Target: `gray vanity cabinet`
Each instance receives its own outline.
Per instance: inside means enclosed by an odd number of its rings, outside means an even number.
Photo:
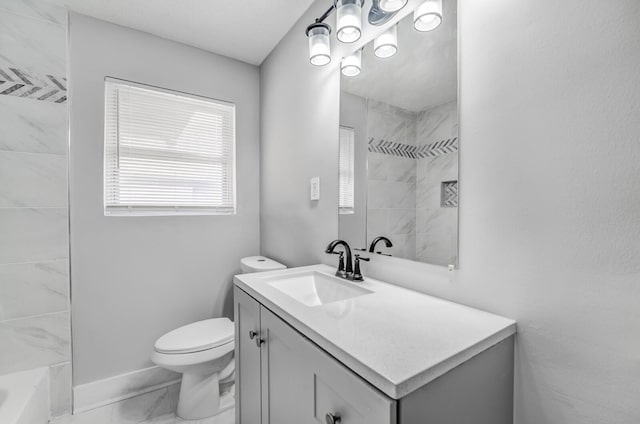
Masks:
[[[238,424],[481,424],[513,424],[513,361],[514,339],[510,337],[464,362],[441,376],[397,400],[392,399],[371,385],[324,351],[241,289],[235,287],[236,362],[237,403],[236,418]]]
[[[236,416],[238,424],[313,424],[324,423],[357,424],[396,424],[396,401],[390,399],[374,388],[323,351],[243,291],[235,287],[236,352],[238,364],[237,369],[237,407]]]

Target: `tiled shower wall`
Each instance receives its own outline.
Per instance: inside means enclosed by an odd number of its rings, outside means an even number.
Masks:
[[[416,199],[416,169],[415,160],[411,155],[407,156],[404,152],[416,146],[417,132],[417,114],[379,101],[367,100],[367,135],[369,142],[367,185],[367,238],[369,243],[375,236],[382,235],[390,238],[395,246],[388,252],[396,256],[415,260]],[[371,146],[375,146],[382,142],[386,147],[374,150]]]
[[[0,4],[0,142],[0,375],[45,366],[51,368],[52,400],[52,415],[60,415],[70,410],[71,369],[70,358],[69,275],[67,174],[67,155],[66,50],[66,11],[47,4],[30,0],[3,0]]]
[[[453,204],[441,205],[442,182],[452,182],[457,189],[458,169],[458,134],[457,102],[453,101],[422,112],[413,112],[370,99],[367,103],[368,172],[367,177],[367,237],[369,241],[378,234],[389,237],[395,245],[388,252],[403,258],[442,265],[456,264],[457,256],[457,195]]]
[[[447,266],[457,262],[457,244],[458,218],[457,195],[453,206],[443,206],[442,201],[442,183],[458,181],[458,127],[457,102],[453,101],[419,113],[418,118],[418,145],[443,145],[434,154],[417,160],[416,211],[417,220],[416,233],[416,257],[418,261]]]

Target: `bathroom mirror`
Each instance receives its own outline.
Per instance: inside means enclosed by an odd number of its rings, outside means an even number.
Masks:
[[[396,257],[444,266],[457,265],[458,249],[458,97],[457,1],[443,0],[442,23],[435,29],[424,32],[416,31],[412,13],[397,24],[397,48],[396,54],[386,58],[376,57],[373,40],[361,50],[360,74],[353,76],[344,75],[358,72],[357,66],[343,70],[341,77],[339,181],[339,236],[355,248],[367,248],[376,236],[387,236],[394,245],[388,249],[383,241],[377,245],[375,251]],[[385,54],[384,47],[378,53]]]

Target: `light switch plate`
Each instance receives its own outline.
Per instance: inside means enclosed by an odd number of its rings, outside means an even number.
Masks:
[[[319,177],[314,177],[310,179],[310,200],[315,201],[320,200],[320,181]]]

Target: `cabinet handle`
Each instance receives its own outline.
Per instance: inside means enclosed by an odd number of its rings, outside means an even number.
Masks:
[[[329,424],[334,424],[339,423],[341,422],[341,418],[339,414],[337,414],[327,413],[325,417],[326,419],[326,423]]]
[[[256,345],[256,346],[260,347],[264,342],[264,340],[259,337],[259,333],[255,331],[251,330],[249,333],[249,336],[251,340],[255,339]]]

